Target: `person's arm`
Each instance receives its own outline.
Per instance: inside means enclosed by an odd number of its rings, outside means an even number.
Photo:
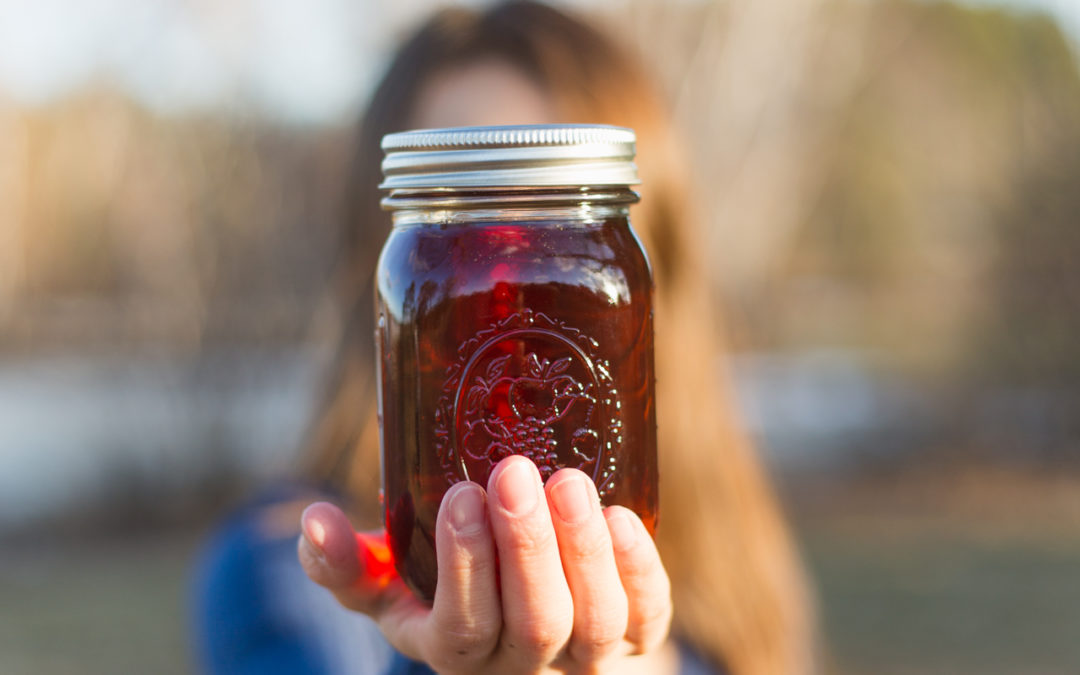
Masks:
[[[309,578],[331,590],[344,606],[373,616],[390,643],[408,657],[426,662],[439,673],[539,673],[551,670],[626,673],[629,656],[639,667],[647,662],[639,654],[660,654],[671,623],[670,583],[652,539],[636,514],[620,506],[602,508],[594,485],[584,472],[563,468],[543,485],[534,464],[518,455],[502,460],[492,472],[486,490],[473,482],[461,482],[447,491],[440,508],[435,535],[440,579],[431,607],[415,598],[399,578],[381,579],[364,568],[361,541],[340,509],[326,503],[313,504],[303,513],[299,556]]]
[[[260,561],[262,542],[254,535],[248,522],[240,521],[231,524],[217,534],[209,544],[197,571],[193,591],[193,633],[200,672],[239,674],[312,673],[325,672],[324,660],[299,633],[283,630],[267,606],[267,590],[263,588]]]

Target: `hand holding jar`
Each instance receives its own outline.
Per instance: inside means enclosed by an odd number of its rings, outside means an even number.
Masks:
[[[383,249],[376,274],[376,340],[384,509],[388,547],[353,532],[342,512],[327,504],[312,505],[305,514],[299,554],[311,579],[333,590],[343,604],[373,616],[397,650],[445,672],[542,672],[545,668],[592,672],[609,663],[616,672],[631,672],[617,657],[650,652],[664,642],[671,618],[670,584],[651,537],[656,521],[657,488],[651,279],[648,263],[628,221],[628,205],[635,201],[634,132],[616,127],[545,125],[428,130],[393,134],[384,139],[385,206],[394,212],[394,228]]]
[[[652,540],[639,518],[623,506],[600,507],[591,479],[576,469],[561,469],[543,486],[533,463],[517,455],[502,460],[491,473],[487,491],[472,482],[460,482],[447,490],[435,526],[439,577],[432,605],[418,599],[392,570],[388,570],[370,550],[378,544],[355,534],[341,510],[326,503],[311,505],[304,514],[299,556],[310,578],[331,590],[344,606],[374,616],[390,643],[405,656],[426,662],[439,673],[635,672],[662,673],[667,652],[657,650],[665,641],[671,616],[670,584]]]

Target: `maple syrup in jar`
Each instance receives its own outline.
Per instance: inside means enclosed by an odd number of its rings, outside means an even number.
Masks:
[[[546,125],[525,127],[479,127],[405,132],[384,138],[385,206],[393,211],[394,227],[382,250],[377,271],[376,331],[385,523],[398,572],[420,597],[432,599],[436,583],[435,521],[443,495],[453,483],[467,479],[485,486],[494,464],[513,453],[533,460],[545,480],[562,467],[576,467],[591,476],[605,505],[621,504],[637,512],[651,532],[656,523],[657,476],[651,275],[645,254],[628,221],[628,207],[635,201],[634,132],[616,127]]]

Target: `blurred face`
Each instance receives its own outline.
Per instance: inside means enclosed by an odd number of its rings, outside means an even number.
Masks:
[[[513,66],[492,57],[439,71],[421,87],[411,122],[410,128],[429,128],[461,126],[511,124],[543,124],[559,122],[554,106],[544,90],[528,76]]]

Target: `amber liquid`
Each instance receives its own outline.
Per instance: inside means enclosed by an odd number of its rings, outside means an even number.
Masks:
[[[656,522],[657,482],[651,279],[644,255],[624,216],[597,222],[565,220],[395,226],[380,257],[377,285],[379,392],[385,520],[397,571],[421,597],[432,599],[437,579],[434,529],[439,506],[447,487],[466,478],[485,486],[492,466],[511,453],[532,458],[545,479],[562,466],[578,467],[594,479],[605,504],[621,504],[637,512],[651,532]]]

